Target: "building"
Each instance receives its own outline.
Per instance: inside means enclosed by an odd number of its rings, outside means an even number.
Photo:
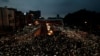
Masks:
[[[16,9],[10,8],[8,8],[8,20],[10,29],[12,29],[14,31],[16,29],[15,18],[15,13]]]
[[[41,16],[41,11],[28,11],[30,12],[26,13],[26,16],[27,24],[32,23],[33,23],[34,18],[35,19],[39,19]]]
[[[22,29],[26,24],[27,21],[26,20],[24,13],[23,13],[20,11],[15,11],[15,22],[16,30]]]
[[[25,18],[26,19],[24,14],[20,11],[17,11],[17,10],[13,8],[1,7],[0,8],[0,33],[1,35],[3,31],[5,33],[10,32],[14,32],[18,30],[19,29],[21,29],[26,25],[25,20],[26,22]]]
[[[8,30],[13,29],[14,31],[15,27],[15,14],[14,13],[15,9],[11,8],[3,7],[5,8],[1,7],[0,10],[0,28],[1,30],[10,31]]]

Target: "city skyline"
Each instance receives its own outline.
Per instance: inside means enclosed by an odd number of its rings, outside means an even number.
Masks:
[[[30,10],[34,10],[32,11],[39,10],[41,11],[41,16],[46,18],[49,17],[53,16],[53,17],[57,15],[58,14],[63,17],[67,14],[70,13],[77,11],[81,9],[85,9],[84,8],[88,10],[93,11],[100,12],[100,6],[99,8],[100,2],[100,0],[95,0],[97,1],[93,0],[83,0],[85,1],[81,0],[74,0],[76,1],[68,0],[40,0],[42,1],[38,0],[0,0],[0,7],[2,7],[6,6],[11,8],[15,8],[20,11],[24,12],[28,12]]]

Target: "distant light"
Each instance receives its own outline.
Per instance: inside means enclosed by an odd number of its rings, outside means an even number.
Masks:
[[[35,25],[38,25],[39,23],[39,21],[35,21]]]
[[[53,55],[56,56],[58,55]]]
[[[53,33],[52,29],[51,31],[50,29],[50,33]]]
[[[48,30],[48,35],[52,35],[53,33],[53,31],[51,29],[49,32]]]
[[[46,23],[47,27],[49,24],[50,23]]]
[[[87,21],[83,22],[86,24],[87,24]]]
[[[23,14],[26,15],[26,13]]]
[[[47,26],[47,30],[50,30],[50,26]]]
[[[48,31],[48,35],[51,35],[50,31],[49,33]]]
[[[32,16],[34,16],[34,14],[29,14]]]
[[[51,27],[49,23],[46,23],[48,33],[46,34],[51,35],[53,34],[53,31],[50,29]]]
[[[28,24],[30,26],[33,24]]]

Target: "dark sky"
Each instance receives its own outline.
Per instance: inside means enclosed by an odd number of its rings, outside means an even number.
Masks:
[[[41,12],[42,16],[46,17],[51,16],[56,16],[56,14],[60,14],[61,16],[65,16],[66,14],[74,12],[78,10],[86,8],[88,10],[100,12],[100,5],[99,7],[100,3],[100,0],[0,0],[0,7],[8,6],[9,7],[18,8],[16,9],[24,12],[26,12],[30,10],[41,10]]]

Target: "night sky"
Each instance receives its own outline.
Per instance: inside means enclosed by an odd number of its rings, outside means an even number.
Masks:
[[[54,16],[56,16],[56,14],[60,14],[61,16],[65,16],[66,14],[74,12],[78,10],[86,8],[88,10],[100,12],[100,5],[99,7],[100,3],[100,0],[0,0],[0,7],[9,6],[7,7],[17,8],[17,10],[19,10],[23,12],[28,12],[29,10],[33,10],[33,11],[37,10],[41,10],[41,13],[43,17]]]

